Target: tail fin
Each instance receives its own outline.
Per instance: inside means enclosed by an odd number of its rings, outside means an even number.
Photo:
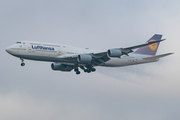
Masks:
[[[140,48],[135,51],[134,53],[139,54],[151,55],[155,55],[159,46],[159,43],[156,43],[146,46]],[[163,35],[155,34],[154,36],[150,38],[147,42],[158,40],[160,40],[162,36]]]

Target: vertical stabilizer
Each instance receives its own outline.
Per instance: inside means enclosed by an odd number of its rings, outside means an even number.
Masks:
[[[134,53],[138,54],[151,55],[155,55],[159,46],[159,43],[156,43],[146,46],[140,48],[135,51]],[[159,40],[161,40],[162,36],[163,35],[155,34],[154,36],[150,38],[147,42]]]

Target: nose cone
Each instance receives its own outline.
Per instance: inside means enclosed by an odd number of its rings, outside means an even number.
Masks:
[[[6,52],[10,53],[11,48],[9,47],[8,47],[4,50],[6,50]]]

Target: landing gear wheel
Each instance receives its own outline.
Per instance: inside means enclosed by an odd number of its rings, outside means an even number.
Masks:
[[[76,74],[79,75],[80,73],[80,71],[76,71]]]
[[[75,65],[74,71],[75,71],[78,76],[80,73],[79,68],[78,70],[78,65]]]
[[[90,73],[92,71],[89,69],[85,69],[84,72]]]
[[[97,70],[94,68],[93,67],[91,71],[94,72]]]
[[[19,59],[22,61],[21,66],[25,66],[24,60],[21,58]]]
[[[21,63],[21,66],[25,66],[25,63]]]
[[[85,69],[84,72],[87,72],[89,70]]]

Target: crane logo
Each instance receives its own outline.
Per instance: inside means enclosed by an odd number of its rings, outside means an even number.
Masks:
[[[158,46],[158,43],[152,43],[154,44],[150,44],[149,47],[152,51],[153,51],[157,50]],[[153,39],[148,42],[151,42],[156,41]]]

